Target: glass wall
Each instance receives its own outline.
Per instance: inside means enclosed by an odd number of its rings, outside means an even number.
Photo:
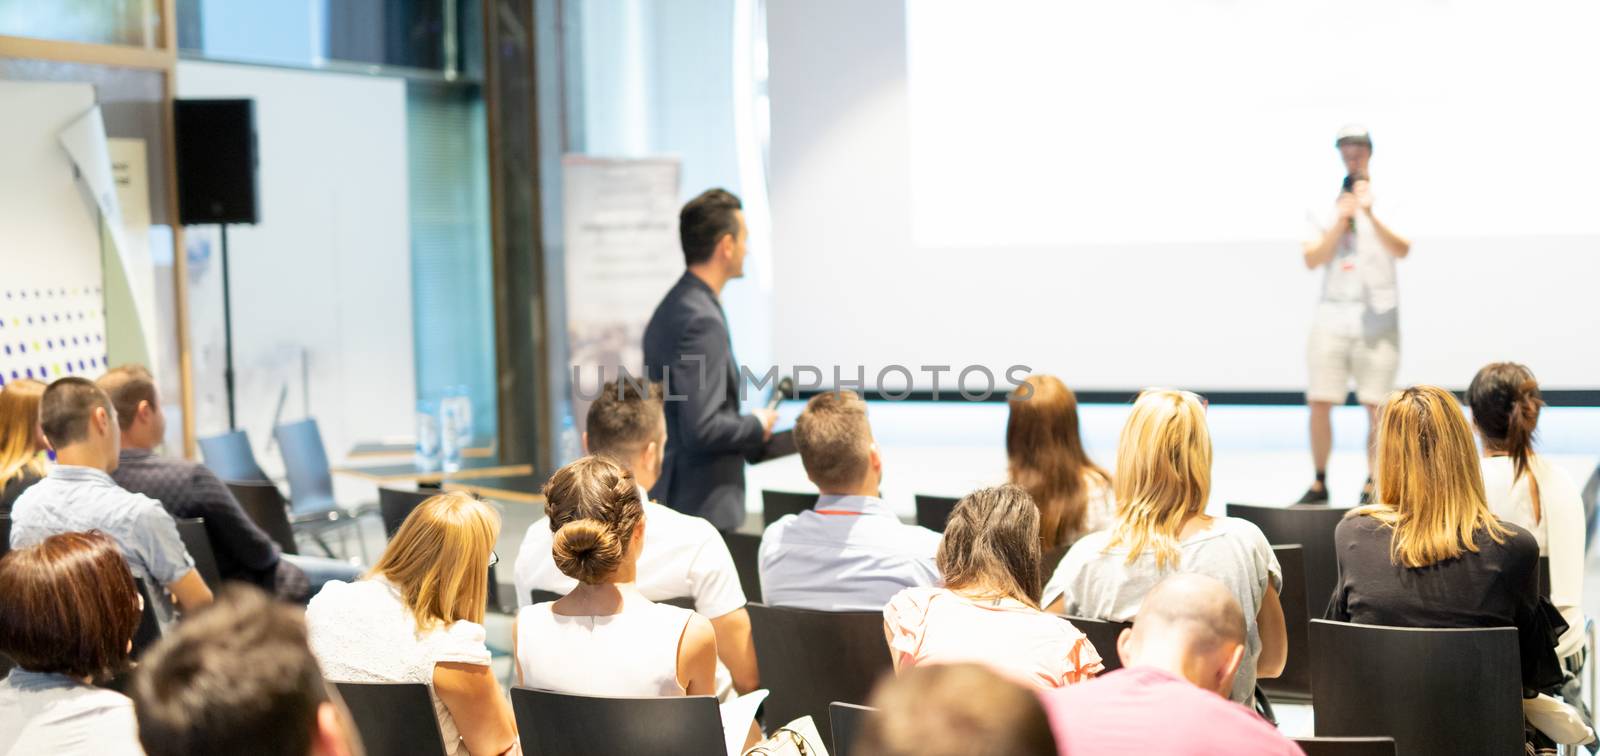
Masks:
[[[58,41],[125,45],[152,49],[159,46],[160,0],[0,0],[0,34]]]
[[[480,3],[475,0],[291,0],[267,2],[240,2],[236,0],[179,0],[179,49],[187,56],[219,60],[319,67],[328,65],[353,64],[436,72],[448,77],[481,78]]]

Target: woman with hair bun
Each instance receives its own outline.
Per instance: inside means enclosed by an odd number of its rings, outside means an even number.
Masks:
[[[587,456],[559,469],[544,487],[545,509],[553,536],[553,559],[561,572],[579,582],[563,599],[527,606],[518,613],[514,630],[516,667],[519,685],[572,694],[633,697],[715,695],[716,641],[711,622],[693,611],[647,600],[636,588],[637,564],[645,536],[644,493],[627,470],[606,457]]]
[[[1533,442],[1542,402],[1536,379],[1526,366],[1508,361],[1486,365],[1474,377],[1466,393],[1474,425],[1482,441],[1481,469],[1488,507],[1496,517],[1527,529],[1538,543],[1540,555],[1550,559],[1550,598],[1569,626],[1558,647],[1558,654],[1564,658],[1579,652],[1583,642],[1584,617],[1581,609],[1585,556],[1585,514],[1577,485],[1566,472],[1533,452]]]

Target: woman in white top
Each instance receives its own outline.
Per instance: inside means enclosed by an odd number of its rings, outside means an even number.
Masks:
[[[1564,658],[1576,653],[1582,645],[1584,620],[1581,608],[1585,555],[1585,515],[1578,488],[1567,473],[1533,452],[1533,439],[1542,403],[1537,382],[1528,367],[1512,362],[1493,363],[1479,370],[1468,387],[1467,400],[1483,447],[1482,472],[1488,508],[1497,517],[1525,528],[1536,538],[1542,556],[1550,559],[1550,598],[1569,626],[1558,645],[1558,655]]]
[[[68,756],[141,756],[133,703],[126,695],[94,686],[127,667],[131,643],[142,612],[141,598],[119,548],[110,537],[99,533],[68,532],[51,536],[33,546],[12,551],[0,563],[0,652],[18,664],[0,684],[0,754],[58,754]]]
[[[1206,574],[1227,584],[1245,610],[1247,621],[1246,653],[1235,677],[1232,700],[1248,703],[1258,678],[1281,675],[1287,652],[1286,628],[1279,596],[1282,572],[1265,537],[1257,527],[1243,519],[1207,516],[1212,448],[1201,399],[1190,391],[1146,390],[1137,399],[1119,440],[1115,486],[1118,516],[1113,528],[1088,535],[1073,546],[1046,586],[1044,596],[1050,611],[1113,621],[1131,621],[1145,595],[1167,575],[1178,572]]]
[[[1031,497],[1020,486],[1006,485],[976,491],[959,500],[950,515],[936,556],[944,587],[912,587],[899,592],[884,608],[884,629],[897,674],[921,665],[967,662],[981,663],[1017,681],[1039,688],[1055,688],[1087,680],[1103,670],[1102,659],[1087,638],[1068,622],[1040,610],[1041,558],[1038,533],[1039,513]]]
[[[1110,526],[1114,516],[1109,474],[1090,459],[1084,449],[1079,428],[1076,395],[1054,375],[1032,375],[1010,394],[1006,441],[1010,482],[1025,488],[1039,509],[1041,545],[1046,555],[1055,552],[1057,556],[1081,536]]]
[[[450,755],[487,756],[517,750],[517,734],[510,704],[493,674],[482,624],[486,607],[487,577],[500,527],[499,514],[487,504],[462,493],[447,493],[425,500],[407,517],[372,570],[361,580],[351,583],[331,581],[311,600],[305,612],[310,644],[328,679],[343,682],[416,682],[430,685],[436,712]]]

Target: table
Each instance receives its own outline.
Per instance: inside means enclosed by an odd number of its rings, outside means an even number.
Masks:
[[[503,501],[538,505],[542,506],[545,500],[541,492],[546,479],[529,474],[478,477],[469,479],[453,478],[443,483],[443,489],[451,491],[467,491],[483,497]]]
[[[333,473],[363,478],[380,483],[404,481],[412,481],[421,484],[439,483],[443,481],[503,476],[531,476],[532,464],[503,464],[492,458],[470,458],[464,459],[460,470],[448,474],[440,470],[423,470],[413,462],[355,466],[344,466],[332,468]]]

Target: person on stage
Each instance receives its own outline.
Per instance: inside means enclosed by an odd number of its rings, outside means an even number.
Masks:
[[[679,511],[703,517],[724,533],[736,530],[745,518],[745,462],[759,456],[772,433],[776,412],[761,408],[746,416],[739,413],[739,366],[733,356],[726,316],[718,299],[728,280],[742,277],[748,237],[739,198],[723,189],[709,189],[686,204],[680,212],[679,233],[687,270],[655,309],[643,336],[644,367],[650,379],[664,381],[667,439],[660,477],[649,493],[651,498]]]
[[[1396,260],[1408,256],[1411,242],[1388,224],[1385,209],[1376,209],[1369,168],[1373,140],[1363,126],[1345,126],[1335,140],[1347,173],[1332,209],[1312,213],[1313,235],[1303,243],[1303,257],[1307,269],[1323,268],[1324,281],[1308,345],[1309,380],[1306,395],[1310,411],[1310,435],[1316,479],[1299,501],[1304,504],[1327,503],[1326,469],[1332,446],[1331,412],[1334,405],[1343,403],[1353,379],[1358,399],[1368,411],[1368,477],[1359,501],[1368,504],[1372,495],[1372,434],[1380,404],[1394,387],[1399,358]]]

